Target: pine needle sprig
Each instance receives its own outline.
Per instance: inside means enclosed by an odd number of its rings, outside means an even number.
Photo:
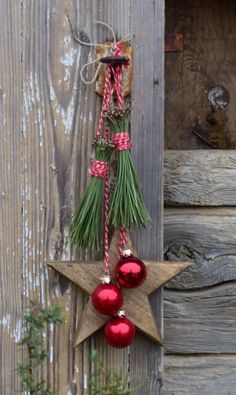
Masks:
[[[41,366],[47,358],[48,354],[44,348],[44,332],[48,324],[62,324],[64,321],[61,315],[61,308],[58,306],[44,308],[33,302],[32,302],[29,310],[23,314],[22,321],[23,334],[18,344],[24,352],[24,360],[17,368],[17,373],[21,378],[23,389],[31,395],[53,395],[53,392],[42,379],[41,381],[39,375],[39,370]]]
[[[128,377],[123,378],[120,371],[113,371],[113,369],[105,367],[103,362],[94,349],[91,356],[91,361],[93,365],[93,374],[89,382],[89,388],[91,395],[134,395],[135,391],[135,388],[129,389]]]
[[[100,249],[100,245],[101,237],[100,239],[101,227],[101,213],[103,194],[104,179],[96,177],[91,177],[89,184],[73,217],[71,227],[70,226],[69,238],[77,248],[89,248],[97,253]],[[114,144],[110,141],[108,141],[103,138],[96,138],[94,141],[95,159],[104,162],[108,162],[114,148]]]
[[[147,227],[151,221],[150,215],[145,207],[142,196],[139,180],[132,161],[130,150],[119,151],[117,161],[117,176],[116,185],[110,207],[108,219],[109,223],[115,227],[123,227],[127,228],[136,227]],[[130,107],[121,110],[117,108],[105,111],[104,116],[113,134],[128,132],[129,126],[128,115],[130,111]]]

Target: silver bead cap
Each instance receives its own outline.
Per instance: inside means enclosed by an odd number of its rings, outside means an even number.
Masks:
[[[128,257],[132,255],[132,253],[131,249],[127,248],[126,248],[122,250],[122,256],[124,257]]]
[[[100,277],[101,283],[102,284],[110,284],[111,282],[111,276],[108,274],[104,274],[104,275]]]
[[[125,317],[126,313],[125,315],[125,310],[121,310],[123,309],[120,310],[117,312],[117,316],[121,318],[124,317]]]

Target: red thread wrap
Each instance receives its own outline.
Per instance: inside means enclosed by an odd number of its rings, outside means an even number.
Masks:
[[[129,134],[128,132],[123,132],[121,133],[116,133],[113,135],[113,139],[116,149],[116,150],[121,151],[126,150],[130,150],[132,146],[132,145]]]
[[[107,177],[108,171],[108,164],[107,162],[103,162],[98,160],[94,160],[92,164],[92,166],[90,170],[90,174],[93,178],[94,177],[105,179]]]

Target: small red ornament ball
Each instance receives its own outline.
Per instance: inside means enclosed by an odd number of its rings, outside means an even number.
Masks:
[[[124,317],[117,317],[108,322],[105,326],[104,333],[107,343],[116,348],[121,348],[126,347],[132,343],[134,339],[136,333],[136,329],[134,324],[128,319]]]
[[[145,264],[141,260],[136,257],[132,255],[126,257],[124,256],[123,255],[117,264],[115,270],[115,277],[119,285],[126,288],[135,288],[141,286],[145,280],[147,276],[147,270]]]
[[[123,302],[123,296],[120,289],[114,284],[111,283],[107,284],[101,284],[97,286],[92,295],[92,303],[95,309],[100,313],[106,315],[114,315],[120,308]]]

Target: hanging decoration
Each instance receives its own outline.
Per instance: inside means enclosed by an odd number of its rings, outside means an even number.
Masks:
[[[123,108],[123,100],[122,99],[119,108],[115,107],[104,112],[104,116],[110,128],[115,146],[118,154],[117,161],[117,178],[116,185],[109,212],[108,222],[115,227],[119,227],[130,228],[134,226],[137,227],[146,227],[150,224],[151,219],[144,205],[141,193],[140,184],[135,170],[133,164],[130,151],[132,146],[129,133],[129,120],[128,115],[130,111],[130,107]]]
[[[166,264],[159,262],[143,262],[133,254],[129,237],[129,228],[134,227],[145,227],[150,224],[151,219],[142,199],[140,183],[133,165],[130,151],[132,146],[129,133],[130,99],[124,99],[130,92],[130,85],[127,89],[127,76],[131,76],[132,60],[127,54],[132,52],[129,42],[133,37],[132,33],[117,42],[114,32],[109,25],[102,22],[96,22],[105,26],[112,32],[113,42],[101,44],[85,43],[80,41],[73,32],[76,40],[84,45],[93,45],[99,48],[100,54],[95,60],[83,66],[80,74],[83,81],[88,84],[100,81],[99,92],[103,96],[101,111],[98,121],[98,125],[94,142],[95,157],[90,170],[91,177],[86,191],[73,217],[69,235],[72,242],[79,248],[89,248],[95,251],[99,251],[102,236],[101,227],[102,219],[104,219],[104,228],[103,237],[104,253],[103,270],[101,264],[97,262],[75,263],[49,263],[51,267],[68,278],[90,295],[89,300],[83,311],[75,341],[76,346],[104,325],[104,336],[108,344],[117,348],[126,347],[131,344],[135,337],[136,327],[162,345],[161,334],[155,322],[148,299],[149,294],[186,268],[188,264],[184,263],[172,264],[167,268]],[[111,192],[109,186],[109,164],[113,152],[117,160],[116,186],[113,195],[109,198]],[[92,64],[97,64],[97,69],[91,81],[87,81],[84,76],[85,69]],[[116,229],[109,250],[109,225]],[[126,82],[123,81],[126,72]],[[105,52],[105,57],[100,55]]]
[[[89,248],[95,251],[99,251],[101,241],[100,237],[101,229],[102,202],[103,196],[103,185],[108,176],[108,164],[113,148],[113,144],[107,139],[96,137],[93,144],[95,153],[95,159],[90,170],[91,179],[79,206],[74,215],[69,235],[72,242],[79,248]]]
[[[107,342],[107,343],[116,348],[121,348],[129,346],[133,341],[135,337],[136,331],[135,325],[130,320],[125,317],[125,312],[126,311],[123,310],[119,311],[118,316],[109,321],[105,326],[104,331],[105,338]]]
[[[159,329],[156,324],[155,318],[149,300],[149,295],[161,287],[187,268],[191,264],[187,262],[172,262],[150,261],[144,261],[148,274],[143,284],[139,287],[131,289],[122,287],[123,301],[122,308],[125,312],[126,316],[135,326],[140,331],[159,345],[163,344],[162,336]],[[79,318],[79,325],[74,340],[74,345],[77,346],[113,319],[113,317],[99,313],[94,307],[92,303],[91,296],[98,284],[98,279],[100,275],[103,262],[93,261],[74,261],[70,262],[49,262],[48,265],[62,275],[71,281],[90,296]],[[115,268],[119,259],[119,241],[120,237],[119,230],[116,230],[112,238],[109,249],[109,268],[111,277],[114,277]],[[132,250],[132,243],[127,233],[127,247]]]
[[[123,302],[123,297],[122,293],[120,289],[117,285],[111,283],[111,277],[108,275],[104,275],[101,279],[101,284],[96,287],[92,294],[92,303],[95,309],[100,313],[106,315],[113,315],[117,313],[121,307]]]
[[[98,76],[100,71],[105,69],[103,92],[102,110],[98,122],[98,126],[96,134],[95,159],[90,172],[92,178],[86,191],[73,217],[72,224],[70,230],[70,239],[77,247],[88,248],[99,251],[101,240],[101,225],[102,210],[101,210],[103,186],[103,180],[105,180],[105,191],[104,195],[105,205],[104,212],[108,206],[109,184],[108,185],[109,169],[109,161],[113,147],[118,152],[117,167],[117,181],[110,208],[108,208],[108,220],[105,212],[105,220],[115,227],[131,228],[133,226],[138,227],[142,226],[146,227],[151,221],[150,217],[143,203],[139,181],[133,165],[130,152],[131,144],[129,133],[129,121],[130,105],[124,103],[124,93],[123,78],[126,68],[131,68],[131,60],[127,55],[128,42],[134,35],[128,35],[118,42],[117,42],[113,31],[107,24],[101,23],[111,30],[113,37],[113,43],[105,43],[98,46],[105,49],[106,56],[97,58],[93,61],[83,66],[81,70],[81,78],[87,84],[93,83]],[[98,62],[98,66],[94,78],[90,81],[85,80],[84,76],[84,72],[89,65]],[[89,43],[88,45],[97,45]],[[104,118],[106,122],[104,125]]]
[[[127,249],[123,250],[120,258],[115,268],[115,274],[114,274],[118,284],[122,287],[129,288],[135,288],[141,286],[145,280],[147,276],[147,270],[145,265],[143,261],[132,255],[131,250]]]

